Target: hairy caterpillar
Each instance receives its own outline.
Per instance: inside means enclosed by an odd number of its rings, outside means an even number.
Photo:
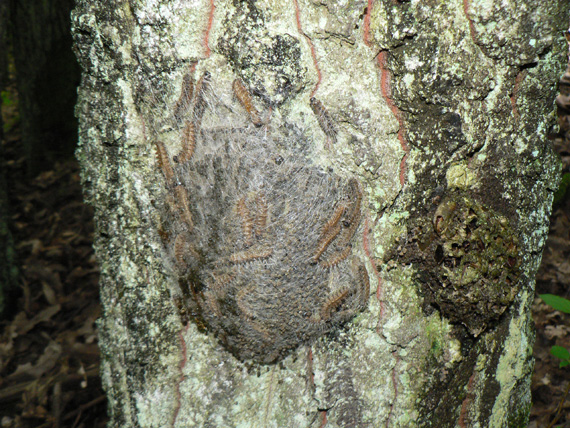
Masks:
[[[325,225],[322,231],[320,240],[316,251],[313,257],[313,261],[316,263],[327,249],[328,247],[341,231],[341,227],[339,223],[342,216],[345,211],[345,207],[341,205],[336,209],[331,218]]]
[[[182,266],[185,262],[185,258],[187,242],[184,235],[179,235],[175,238],[174,251],[175,257],[177,261]]]
[[[358,261],[356,236],[361,216],[362,194],[358,181],[324,169],[312,161],[305,131],[296,125],[278,117],[281,122],[261,128],[262,121],[242,80],[217,81],[206,71],[194,86],[192,76],[186,77],[178,100],[173,107],[175,123],[156,132],[155,142],[159,169],[164,177],[164,196],[162,203],[165,254],[171,258],[178,285],[188,307],[187,313],[200,325],[215,333],[221,343],[239,359],[267,363],[275,362],[303,343],[307,343],[348,320],[365,307],[369,288],[366,270]],[[318,100],[312,100],[311,105],[328,137],[336,135],[331,119]],[[230,99],[233,92],[234,106],[228,106],[223,100]],[[170,147],[181,147],[174,157]],[[201,124],[206,111],[208,120]]]
[[[190,106],[194,91],[194,81],[192,76],[189,72],[183,76],[180,98],[179,98],[174,108],[174,116],[178,121],[182,120],[182,117],[186,112]]]
[[[237,252],[231,255],[229,259],[231,263],[237,264],[250,262],[251,261],[261,259],[265,259],[271,256],[273,251],[271,248],[252,248],[245,251]]]
[[[178,163],[184,164],[188,162],[191,158],[194,152],[196,141],[196,131],[195,126],[193,122],[188,122],[183,130],[182,137],[182,151],[173,159]]]
[[[189,207],[189,201],[187,193],[185,188],[181,185],[177,185],[174,189],[176,200],[177,198],[177,205],[180,211],[182,219],[189,229],[193,229],[193,225],[192,216]]]
[[[341,241],[343,245],[347,245],[355,234],[360,222],[361,212],[362,193],[358,184],[355,179],[351,179],[348,184],[352,196],[356,197],[352,202],[350,211],[347,216],[347,220],[345,222],[348,226],[344,231],[342,236]]]
[[[240,217],[242,221],[242,230],[245,240],[245,245],[248,246],[252,245],[253,241],[253,219],[251,215],[249,210],[246,205],[246,200],[245,196],[238,201],[237,206],[237,212]]]
[[[326,321],[330,319],[332,312],[336,310],[343,303],[350,293],[352,291],[348,288],[344,288],[331,295],[325,303],[321,309],[319,315],[321,321]]]
[[[331,117],[328,112],[323,105],[322,102],[314,97],[310,97],[310,105],[316,117],[320,127],[328,138],[330,138],[333,143],[336,142],[337,135],[337,131],[333,121]]]
[[[255,223],[255,232],[257,236],[262,236],[265,232],[267,221],[268,209],[267,202],[264,196],[260,192],[256,198],[256,203],[257,213]]]
[[[358,268],[361,289],[360,290],[360,298],[362,307],[366,307],[365,306],[369,298],[370,293],[370,289],[369,276],[366,268],[364,265],[360,265]]]
[[[236,302],[242,313],[245,317],[251,320],[255,318],[255,314],[251,310],[247,304],[245,304],[244,300],[247,296],[251,294],[254,287],[249,285],[248,287],[244,287],[238,291],[236,298]]]
[[[323,267],[328,269],[333,267],[337,265],[347,258],[350,254],[353,248],[349,245],[342,250],[332,255],[328,259],[319,261],[319,264]]]
[[[237,99],[244,108],[248,113],[252,121],[255,126],[261,126],[263,123],[259,115],[259,113],[253,104],[251,97],[249,93],[240,79],[235,79],[233,83],[233,89]]]
[[[171,165],[169,160],[167,151],[165,146],[163,142],[157,141],[155,144],[157,159],[160,167],[166,179],[168,184],[172,183],[174,178],[174,172]]]

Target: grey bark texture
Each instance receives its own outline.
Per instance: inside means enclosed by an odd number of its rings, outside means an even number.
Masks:
[[[566,45],[563,37],[569,1],[496,0],[315,2],[311,1],[79,1],[72,15],[75,49],[83,70],[76,112],[80,121],[79,157],[87,200],[96,207],[96,252],[101,265],[102,318],[99,325],[103,380],[109,399],[110,427],[525,427],[529,418],[533,335],[530,305],[534,297],[534,279],[547,233],[552,195],[557,186],[560,164],[546,137],[555,125],[556,82],[565,68]]]

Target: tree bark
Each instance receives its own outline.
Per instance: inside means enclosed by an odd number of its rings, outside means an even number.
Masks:
[[[72,16],[76,54],[84,70],[76,110],[81,124],[79,156],[87,199],[96,209],[96,250],[101,266],[101,293],[104,312],[99,325],[103,381],[109,398],[110,426],[293,427],[525,427],[529,418],[533,335],[530,305],[534,297],[534,279],[547,233],[552,195],[557,186],[560,165],[546,137],[555,124],[554,103],[557,81],[564,68],[566,51],[563,36],[569,1],[361,1],[331,4],[308,1],[99,2],[80,0]]]
[[[73,113],[80,70],[72,51],[69,14],[74,5],[72,0],[35,1],[21,0],[9,0],[10,30],[12,49],[16,71],[16,80],[19,99],[23,148],[29,175],[34,176],[39,172],[48,168],[59,159],[72,156],[77,144],[77,121]]]
[[[5,316],[6,307],[10,306],[10,299],[16,285],[18,272],[15,261],[15,252],[14,243],[10,227],[10,206],[6,189],[6,174],[4,168],[0,173],[0,320]],[[4,93],[8,83],[8,57],[7,52],[8,40],[6,27],[8,22],[8,11],[6,3],[0,3],[0,92]],[[0,164],[4,164],[5,160],[4,141],[5,141],[4,130],[4,121],[1,113],[0,116]],[[3,95],[0,98],[0,109],[5,102]]]

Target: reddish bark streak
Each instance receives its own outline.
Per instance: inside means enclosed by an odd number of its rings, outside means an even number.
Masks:
[[[310,95],[310,98],[314,96],[321,82],[322,76],[318,63],[315,48],[313,43],[309,36],[305,34],[302,28],[300,16],[300,11],[299,7],[298,0],[293,0],[295,10],[296,22],[298,30],[306,39],[310,47],[312,57],[317,74],[317,82]]]
[[[511,103],[513,116],[515,120],[519,120],[519,114],[517,106],[518,93],[520,85],[524,78],[525,74],[523,71],[519,71],[515,79],[512,95],[510,97],[510,101]]]
[[[409,148],[405,136],[405,129],[401,111],[400,111],[391,98],[391,77],[390,73],[386,67],[387,51],[381,51],[377,57],[377,63],[381,73],[381,93],[387,104],[399,123],[399,128],[397,136],[401,146],[405,153],[400,164],[400,183],[402,187],[405,183],[407,168],[406,162],[409,152]]]
[[[399,176],[401,186],[405,185],[405,181],[407,169],[406,161],[409,153],[409,148],[405,136],[405,129],[401,111],[399,109],[394,103],[391,97],[391,90],[390,81],[391,77],[390,73],[386,67],[387,51],[383,49],[377,56],[377,65],[380,70],[381,76],[381,80],[380,84],[381,88],[381,94],[387,104],[399,123],[399,128],[397,137],[401,146],[405,153],[400,164],[400,172]],[[364,18],[363,39],[364,43],[371,48],[370,31],[370,25],[371,13],[373,5],[373,0],[368,0],[367,10]]]
[[[210,10],[208,18],[208,23],[205,34],[204,41],[204,45],[206,53],[206,58],[210,57],[211,51],[209,45],[209,38],[210,32],[212,28],[215,8],[214,0],[210,0]]]
[[[396,361],[395,362],[394,367],[393,367],[391,376],[394,389],[394,395],[392,403],[390,407],[390,411],[388,417],[386,421],[386,428],[388,428],[393,412],[393,411],[396,401],[398,393],[397,381],[396,376],[396,369],[399,362],[399,356],[395,353],[397,352],[393,352],[393,356],[394,356]]]
[[[182,356],[179,367],[180,373],[180,379],[176,386],[176,405],[174,413],[172,422],[172,426],[174,426],[176,422],[182,403],[182,399],[180,390],[181,384],[185,380],[184,372],[184,368],[186,364],[187,360],[187,349],[186,342],[184,338],[184,334],[187,333],[189,327],[189,323],[186,327],[179,331],[179,337],[181,345],[181,352]]]
[[[368,0],[367,8],[366,9],[366,13],[364,17],[363,30],[363,40],[366,46],[370,47],[370,23],[372,6],[373,4],[373,0]]]
[[[470,17],[469,12],[470,4],[470,0],[463,0],[463,7],[465,15],[468,21],[470,33],[472,39],[475,44],[477,44],[475,36],[476,36],[476,32],[473,21]]]
[[[319,428],[324,428],[327,424],[327,411],[325,410],[321,411],[320,410],[321,418],[321,424]]]
[[[468,406],[472,399],[472,391],[474,383],[476,373],[474,372],[471,376],[468,382],[467,387],[467,393],[465,399],[464,399],[461,407],[460,414],[458,422],[458,428],[466,428],[469,426],[466,420],[467,415],[468,411]]]
[[[307,355],[307,361],[308,379],[309,387],[314,390],[314,381],[313,362],[313,358],[312,349],[309,345]]]

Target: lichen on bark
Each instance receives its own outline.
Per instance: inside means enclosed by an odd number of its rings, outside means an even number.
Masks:
[[[526,417],[519,409],[528,406],[532,341],[530,314],[534,278],[546,234],[552,191],[556,188],[558,164],[546,137],[554,122],[555,84],[564,67],[563,14],[568,1],[536,2],[507,1],[506,11],[494,14],[499,1],[360,1],[326,5],[308,1],[277,2],[199,1],[192,5],[186,2],[116,1],[104,4],[81,0],[73,13],[75,48],[84,71],[77,110],[80,121],[80,147],[78,151],[87,200],[96,207],[96,252],[101,264],[103,316],[100,325],[103,382],[110,401],[111,426],[322,426],[325,420],[328,426],[479,426],[502,427]],[[346,179],[355,176],[362,185],[362,222],[353,251],[370,272],[371,296],[367,309],[348,323],[296,350],[276,364],[260,365],[240,361],[192,321],[184,326],[173,298],[178,285],[159,238],[159,199],[166,189],[154,152],[156,136],[161,136],[173,154],[181,148],[176,126],[169,125],[187,75],[201,76],[207,70],[218,84],[208,105],[220,108],[216,115],[205,112],[202,125],[212,136],[230,122],[246,128],[247,114],[234,115],[231,82],[240,77],[259,109],[267,113],[267,135],[276,135],[270,127],[290,123],[302,131],[305,153],[314,167]],[[431,225],[438,206],[451,198],[484,215],[488,231],[503,223],[516,234],[518,281],[498,312],[489,312],[477,337],[465,326],[468,307],[452,315],[426,296],[421,271],[425,266],[409,246],[419,226]],[[334,141],[311,109],[310,98],[319,100],[334,123]],[[249,65],[257,60],[263,67],[257,73]],[[509,264],[508,250],[500,255]],[[500,27],[500,37],[490,29]]]

